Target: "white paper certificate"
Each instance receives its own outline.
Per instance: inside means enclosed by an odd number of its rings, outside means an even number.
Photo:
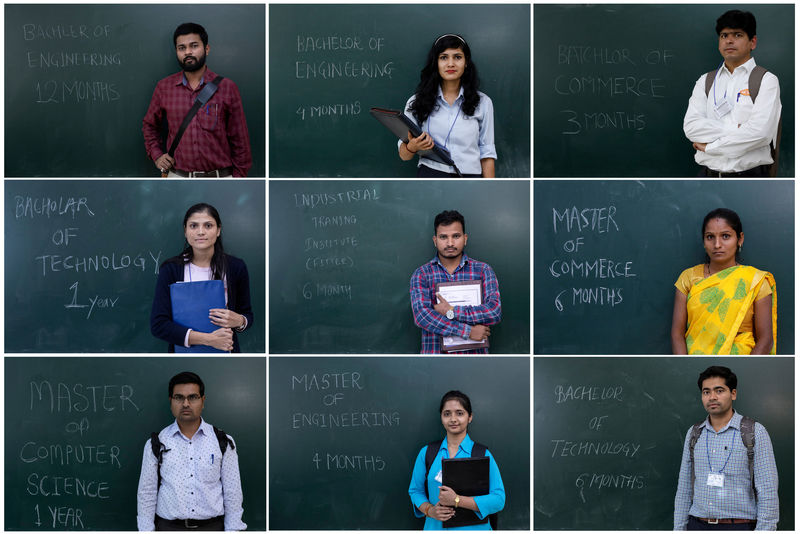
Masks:
[[[472,280],[474,281],[450,282],[441,283],[437,285],[437,294],[439,294],[452,306],[478,306],[482,304],[482,280]],[[485,348],[489,346],[488,340],[476,341],[466,338],[455,336],[442,336],[442,350],[445,352],[472,350],[480,348]]]

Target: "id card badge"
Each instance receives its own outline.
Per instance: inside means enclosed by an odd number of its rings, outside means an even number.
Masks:
[[[728,99],[723,99],[720,103],[716,105],[715,110],[714,108],[717,118],[721,118],[731,112],[733,108],[727,100]]]
[[[709,473],[707,483],[708,486],[717,487],[723,488],[724,484],[724,480],[725,476],[724,473]]]
[[[441,484],[443,479],[442,478],[442,470],[440,469],[438,473],[437,473],[435,477],[435,481]]]

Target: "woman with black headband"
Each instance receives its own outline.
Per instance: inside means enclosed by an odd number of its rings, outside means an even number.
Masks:
[[[432,149],[435,144],[448,150],[457,168],[423,156],[419,157],[417,177],[441,177],[458,176],[459,171],[463,177],[494,177],[496,153],[494,142],[493,104],[490,98],[478,90],[479,80],[476,67],[472,60],[469,46],[461,36],[454,34],[445,34],[436,39],[428,53],[427,62],[421,73],[420,81],[413,96],[408,100],[404,113],[422,129],[422,135],[415,137],[409,132],[407,140],[398,142],[399,157],[406,161],[413,159],[417,152]]]

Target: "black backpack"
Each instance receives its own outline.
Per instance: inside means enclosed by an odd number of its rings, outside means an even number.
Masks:
[[[158,439],[158,433],[154,432],[151,435],[151,445],[152,451],[157,460],[157,467],[158,485],[157,487],[159,490],[162,483],[161,468],[164,453],[168,452],[172,449],[167,449],[163,443]],[[225,432],[213,425],[213,431],[217,438],[221,452],[223,458],[229,444],[230,444],[232,450],[235,450],[235,445]]]
[[[425,471],[424,484],[426,496],[430,503],[430,497],[428,494],[427,480],[431,466],[439,451],[442,442],[442,440],[430,442],[427,446],[425,461]],[[471,458],[478,458],[486,456],[487,447],[484,445],[477,442],[473,442],[473,447],[471,453]],[[488,516],[488,520],[493,531],[498,529],[498,513],[493,513]]]

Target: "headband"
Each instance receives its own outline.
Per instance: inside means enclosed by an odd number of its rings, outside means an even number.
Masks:
[[[444,34],[437,38],[435,42],[434,41],[434,46],[442,39],[446,37],[454,37],[461,41],[465,46],[467,44],[466,43],[462,37],[456,34]]]

